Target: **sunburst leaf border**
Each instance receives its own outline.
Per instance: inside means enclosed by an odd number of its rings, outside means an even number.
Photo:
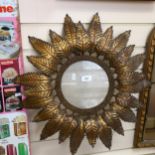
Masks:
[[[138,93],[150,85],[149,81],[146,80],[145,76],[142,72],[138,72],[137,68],[141,65],[145,58],[145,54],[140,54],[133,56],[131,56],[134,50],[134,45],[127,46],[131,31],[126,31],[115,38],[113,36],[113,27],[109,27],[104,33],[102,30],[99,15],[95,14],[92,19],[87,31],[81,22],[77,23],[74,23],[69,15],[66,15],[64,23],[64,35],[63,37],[50,30],[51,44],[40,39],[33,37],[29,37],[29,40],[32,46],[38,54],[38,56],[29,56],[28,59],[38,70],[38,72],[28,73],[16,77],[15,82],[26,87],[24,93],[27,97],[23,102],[23,107],[31,109],[41,109],[37,115],[35,116],[33,121],[39,122],[40,121],[48,121],[44,127],[41,134],[41,140],[45,139],[59,131],[59,143],[63,142],[68,138],[70,138],[70,150],[72,154],[76,153],[84,137],[86,136],[90,145],[94,147],[98,138],[107,148],[111,149],[112,134],[112,130],[116,131],[119,134],[124,135],[124,131],[122,125],[121,120],[129,122],[136,122],[136,117],[131,108],[138,108],[142,105],[136,97],[134,97],[133,93]],[[94,62],[101,66],[106,72],[109,78],[110,86],[108,94],[103,102],[99,106],[85,110],[74,107],[66,100],[61,91],[61,79],[64,72],[71,64],[81,60],[89,60]],[[114,97],[114,101],[110,100]]]

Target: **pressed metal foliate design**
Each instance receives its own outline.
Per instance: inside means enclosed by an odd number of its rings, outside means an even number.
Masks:
[[[42,131],[41,136],[42,140],[58,132],[59,132],[59,143],[64,142],[68,137],[70,140],[70,150],[72,154],[76,153],[84,137],[86,136],[90,145],[94,147],[98,138],[99,138],[106,147],[111,148],[112,134],[112,130],[116,131],[119,134],[124,135],[121,119],[128,122],[134,122],[136,119],[135,115],[132,110],[132,108],[136,108],[141,106],[141,103],[136,99],[132,93],[138,93],[144,89],[142,88],[149,86],[149,82],[145,78],[145,74],[137,72],[137,69],[146,57],[142,54],[131,56],[134,49],[134,45],[126,46],[130,35],[130,31],[126,31],[115,38],[113,36],[113,31],[112,27],[108,28],[104,33],[102,30],[100,20],[98,14],[95,14],[87,30],[86,30],[81,22],[75,24],[68,15],[66,15],[64,25],[64,35],[63,37],[50,30],[51,44],[33,37],[29,37],[30,42],[35,50],[38,52],[39,56],[29,56],[28,59],[39,71],[34,73],[29,73],[19,76],[15,79],[16,83],[21,84],[25,86],[25,94],[27,97],[23,103],[24,108],[37,109],[41,108],[40,112],[35,116],[34,121],[48,121]],[[66,70],[74,63],[87,61],[95,63],[107,73],[108,83],[109,81],[107,94],[102,102],[94,106],[89,106],[85,109],[75,106],[66,99],[61,88],[62,78]]]

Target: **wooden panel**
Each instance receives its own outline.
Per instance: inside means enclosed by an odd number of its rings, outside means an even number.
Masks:
[[[114,36],[116,36],[123,32],[127,30],[131,30],[131,36],[128,44],[134,44],[139,47],[144,47],[146,42],[146,39],[149,33],[153,26],[153,24],[116,24],[102,24],[103,30],[104,30],[112,25],[113,25],[114,31]],[[61,24],[22,24],[21,31],[22,29],[22,34],[23,48],[26,49],[31,49],[31,48],[30,44],[28,40],[28,36],[34,36],[42,39],[48,41],[50,41],[48,34],[49,34],[49,29],[51,29],[59,34],[61,34],[63,29],[63,25]]]
[[[70,14],[74,19],[76,22],[80,20],[86,23],[89,22],[92,16],[95,12],[99,12],[99,13],[101,17],[101,21],[105,23],[155,23],[155,2],[145,1],[138,2],[136,1],[131,2],[127,3],[126,1],[105,1],[97,0],[99,1],[85,0],[43,0],[45,1],[39,0],[33,0],[33,4],[31,0],[19,0],[20,7],[21,21],[23,23],[62,23],[64,17],[66,13]]]

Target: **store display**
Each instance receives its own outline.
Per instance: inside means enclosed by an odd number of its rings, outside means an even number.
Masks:
[[[21,38],[19,20],[18,5],[17,0],[0,0],[0,155],[30,155],[29,142],[28,123],[27,119],[26,110],[22,108],[22,104],[21,104],[23,97],[21,93],[23,88],[21,86],[14,83],[14,79],[19,75],[23,73],[23,63],[21,43]]]
[[[115,130],[119,134],[124,135],[121,119],[127,122],[136,122],[136,116],[132,109],[140,107],[141,105],[133,93],[137,93],[150,86],[150,82],[146,78],[144,73],[136,71],[140,65],[141,65],[145,58],[144,54],[131,55],[134,49],[134,45],[127,45],[130,35],[130,31],[126,31],[115,38],[113,38],[113,31],[112,27],[108,28],[104,33],[102,30],[99,15],[95,14],[89,26],[88,30],[86,30],[81,22],[75,24],[69,16],[66,16],[64,24],[64,36],[62,37],[51,30],[50,33],[51,42],[49,43],[34,37],[28,37],[33,48],[38,52],[39,56],[28,56],[28,59],[40,72],[28,73],[18,76],[15,80],[16,84],[21,84],[25,86],[26,90],[24,94],[28,97],[23,102],[24,107],[31,108],[41,108],[41,110],[34,118],[34,122],[47,121],[41,133],[41,141],[51,136],[57,132],[59,132],[59,143],[63,142],[68,138],[70,138],[70,150],[72,155],[76,153],[85,136],[88,140],[88,142],[93,148],[95,145],[98,137],[106,147],[110,149],[112,144],[112,130]]]
[[[25,111],[20,111],[22,110],[15,112],[0,113],[0,146],[3,146],[1,147],[6,148],[6,151],[4,152],[10,153],[8,154],[12,155],[13,152],[13,155],[21,155],[17,152],[23,152],[26,154],[20,154],[23,155],[30,155],[29,148],[29,143],[28,130],[28,126],[27,117]]]

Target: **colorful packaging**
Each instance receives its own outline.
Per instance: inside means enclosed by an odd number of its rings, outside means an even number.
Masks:
[[[16,18],[14,17],[12,18],[0,18],[0,58],[3,59],[7,59],[14,58],[18,57],[18,56],[20,52],[20,44],[18,40],[17,27]]]
[[[16,136],[20,136],[26,134],[27,133],[26,128],[27,124],[26,123],[26,117],[23,115],[19,116],[18,116],[13,120],[14,126],[14,133]]]
[[[7,155],[17,155],[17,151],[15,146],[13,144],[9,144],[8,146],[7,144]]]
[[[24,152],[23,150],[25,150],[25,153],[26,155],[30,155],[29,147],[29,143],[28,128],[27,116],[25,112],[26,111],[21,110],[20,111],[3,113],[4,114],[0,114],[0,146],[1,146],[5,149],[5,153],[12,155],[19,155],[19,152]],[[15,149],[19,148],[18,149],[18,150]],[[24,153],[23,154],[20,155],[24,155]]]
[[[0,112],[4,111],[3,110],[3,102],[1,88],[0,90]]]
[[[22,107],[21,103],[22,99],[21,90],[20,86],[16,86],[18,87],[10,87],[4,88],[3,95],[4,93],[4,97],[5,109],[7,111],[13,111],[21,109]]]
[[[18,146],[18,154],[21,155],[28,155],[28,148],[26,144],[24,143],[19,143]]]
[[[3,85],[15,84],[14,83],[13,81],[17,75],[19,75],[19,68],[18,61],[16,60],[8,60],[6,61],[2,61],[1,64],[1,69],[2,81]]]
[[[0,155],[5,155],[5,148],[2,146],[0,146]]]
[[[10,137],[10,132],[9,123],[9,119],[7,118],[1,118],[0,121],[0,139],[4,139],[5,138]]]

